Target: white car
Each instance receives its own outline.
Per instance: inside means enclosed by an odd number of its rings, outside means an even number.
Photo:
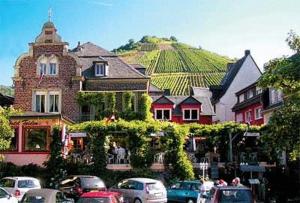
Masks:
[[[18,203],[18,199],[11,194],[3,188],[0,188],[0,202],[3,203]]]
[[[124,202],[135,203],[166,203],[167,201],[167,192],[165,187],[162,183],[162,182],[157,180],[146,178],[129,178],[131,179],[126,179],[120,182],[116,185],[109,189],[112,191],[114,191],[122,193],[124,198]]]
[[[40,189],[41,187],[39,180],[35,178],[29,177],[5,177],[0,180],[0,186],[2,187],[10,193],[12,194],[20,201],[25,193],[31,189]]]

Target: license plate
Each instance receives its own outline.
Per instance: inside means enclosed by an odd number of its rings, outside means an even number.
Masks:
[[[153,195],[157,196],[161,196],[163,194],[161,193],[156,193]]]

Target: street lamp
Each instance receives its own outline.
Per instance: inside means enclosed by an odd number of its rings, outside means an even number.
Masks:
[[[202,175],[204,181],[205,176],[205,172],[208,168],[208,162],[204,160],[203,162],[200,162],[200,169],[202,169]]]

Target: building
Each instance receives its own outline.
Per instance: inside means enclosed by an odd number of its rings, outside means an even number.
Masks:
[[[235,121],[235,114],[232,110],[233,106],[237,103],[237,98],[234,93],[236,93],[252,84],[258,80],[262,73],[251,55],[249,50],[245,50],[245,55],[234,63],[229,63],[227,72],[221,82],[219,86],[211,86],[210,89],[212,92],[212,102],[216,115],[214,118],[214,122]]]
[[[269,122],[270,118],[275,110],[282,106],[283,102],[283,96],[282,91],[274,89],[275,88],[268,88],[263,91],[262,99],[263,111],[264,123],[266,124]]]
[[[27,164],[32,162],[41,165],[47,159],[53,127],[57,125],[63,129],[70,123],[97,119],[96,113],[106,112],[107,107],[105,103],[101,108],[92,104],[88,104],[84,106],[80,105],[77,99],[78,94],[87,92],[92,93],[113,93],[115,104],[115,111],[119,112],[123,111],[123,94],[130,92],[132,95],[132,111],[138,111],[139,101],[140,95],[148,91],[149,82],[149,78],[140,72],[141,68],[136,68],[124,62],[116,55],[90,42],[79,44],[76,48],[69,50],[67,42],[64,42],[58,34],[53,22],[49,21],[43,25],[41,33],[37,36],[34,42],[30,43],[28,52],[21,55],[17,60],[15,64],[15,73],[13,79],[15,87],[15,95],[14,108],[19,109],[24,113],[11,117],[11,124],[15,129],[15,134],[10,149],[4,153],[6,161],[12,161],[19,165]],[[62,140],[66,140],[66,134],[64,129],[62,133]],[[26,159],[23,158],[26,153]]]
[[[167,96],[163,95],[161,96],[152,96],[152,110],[154,117],[154,119],[159,120],[163,120],[175,122],[180,124],[185,123],[193,123],[208,124],[212,124],[212,116],[214,116],[214,112],[209,97],[191,96]]]
[[[262,89],[257,86],[257,82],[254,83],[236,93],[237,102],[232,109],[232,110],[235,114],[235,121],[241,123],[248,123],[252,125],[260,125],[264,124],[264,120],[262,110],[263,107],[262,102]]]

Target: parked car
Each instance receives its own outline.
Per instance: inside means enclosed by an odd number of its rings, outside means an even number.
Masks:
[[[122,194],[118,192],[101,191],[99,192],[90,192],[84,193],[82,194],[77,202],[78,203],[123,203],[123,198]]]
[[[66,198],[66,197],[61,191],[53,189],[33,189],[26,192],[21,201],[21,203],[63,203],[74,203],[74,201],[75,200]]]
[[[25,193],[29,190],[32,189],[40,189],[41,187],[41,185],[38,179],[31,177],[5,177],[0,180],[0,186],[4,188],[10,193],[12,194],[20,201]]]
[[[69,177],[60,182],[59,189],[66,194],[67,197],[74,198],[76,201],[83,193],[93,191],[102,191],[106,190],[106,187],[104,182],[99,177],[86,175],[72,175],[74,176],[69,176]]]
[[[198,180],[194,180],[196,181],[179,181],[175,184],[171,186],[171,187],[167,189],[167,194],[168,202],[177,202],[196,203],[200,198],[200,192],[201,182]]]
[[[0,202],[3,203],[18,203],[18,199],[11,194],[3,188],[0,188]]]
[[[129,178],[131,179],[126,179],[120,182],[114,186],[110,188],[110,191],[113,191],[122,193],[124,198],[124,202],[135,203],[145,203],[149,202],[153,203],[160,202],[167,202],[167,192],[165,187],[162,183],[162,182],[157,180],[145,178]]]
[[[251,203],[255,203],[251,190],[249,188],[242,186],[222,186],[220,187],[213,187],[211,191],[211,203],[225,203],[234,202]]]

